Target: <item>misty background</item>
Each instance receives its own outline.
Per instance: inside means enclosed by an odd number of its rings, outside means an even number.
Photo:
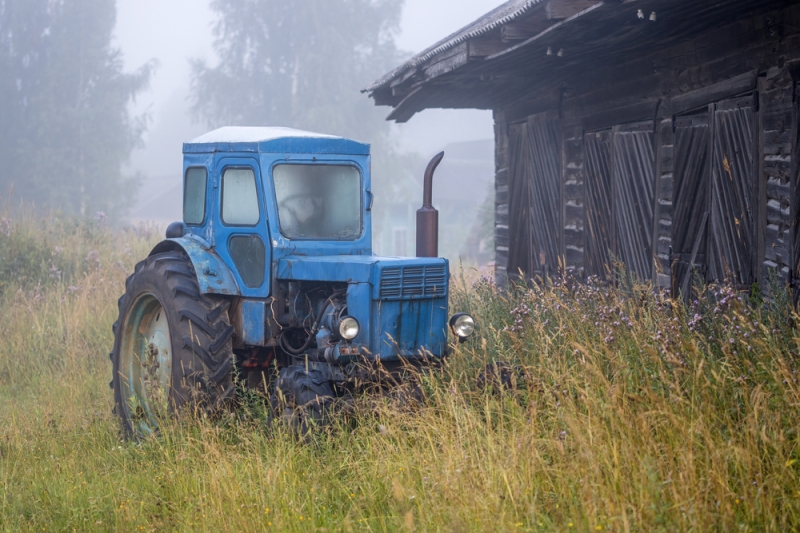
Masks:
[[[0,189],[9,200],[34,202],[45,208],[91,216],[101,212],[117,223],[151,220],[162,224],[181,218],[182,143],[216,127],[227,125],[280,125],[352,137],[373,144],[374,250],[385,255],[414,255],[414,213],[421,202],[421,178],[426,163],[439,149],[447,152],[435,179],[434,202],[440,210],[441,252],[452,260],[462,257],[481,264],[491,259],[493,156],[491,111],[427,109],[403,125],[384,121],[391,109],[377,106],[359,90],[412,56],[499,5],[502,0],[169,0],[0,0],[0,158]]]

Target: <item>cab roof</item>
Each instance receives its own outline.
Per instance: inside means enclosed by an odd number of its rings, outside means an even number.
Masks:
[[[183,144],[183,154],[225,152],[283,153],[362,155],[369,155],[370,148],[368,144],[341,137],[282,127],[222,127]]]

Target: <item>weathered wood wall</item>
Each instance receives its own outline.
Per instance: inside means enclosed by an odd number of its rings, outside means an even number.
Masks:
[[[800,166],[793,157],[799,142],[797,90],[800,68],[800,10],[797,5],[710,30],[622,64],[605,63],[579,72],[555,71],[548,85],[552,89],[525,96],[494,111],[496,142],[496,274],[500,282],[521,272],[530,278],[565,267],[580,277],[605,275],[607,265],[616,257],[640,277],[684,293],[697,270],[709,280],[732,276],[741,287],[776,276],[787,282],[800,275],[800,233],[797,222],[800,211]]]

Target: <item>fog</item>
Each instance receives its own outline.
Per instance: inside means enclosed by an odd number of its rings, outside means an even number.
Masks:
[[[203,59],[212,65],[218,60],[214,54],[212,28],[216,16],[206,2],[183,0],[118,0],[117,44],[122,49],[128,69],[132,69],[152,58],[158,59],[159,66],[151,82],[150,89],[139,97],[134,107],[135,112],[148,112],[151,121],[145,137],[145,147],[133,153],[130,167],[144,176],[139,201],[133,212],[134,217],[170,219],[180,214],[174,199],[180,192],[181,143],[207,130],[208,126],[191,118],[189,98],[191,73],[189,58]],[[411,172],[421,174],[423,161],[444,148],[449,153],[440,167],[434,198],[441,204],[443,224],[455,236],[444,247],[444,253],[454,258],[465,253],[466,240],[473,230],[478,208],[485,200],[493,176],[492,119],[490,111],[433,109],[419,113],[407,123],[392,125],[393,141],[397,150],[421,156]],[[402,12],[399,33],[396,38],[397,47],[409,56],[420,51],[464,26],[503,2],[496,0],[406,0]],[[377,223],[375,243],[378,251],[399,255],[413,253],[413,228],[404,221],[407,208],[379,198],[377,206],[396,214]],[[486,239],[473,239],[472,255],[487,247]],[[382,117],[388,115],[390,108],[381,108]],[[469,141],[485,141],[471,144],[462,144]]]
[[[141,95],[134,108],[137,112],[149,111],[152,121],[145,136],[146,149],[135,152],[131,166],[149,176],[158,176],[179,172],[181,161],[180,147],[182,142],[202,133],[208,128],[193,122],[189,113],[188,99],[191,73],[188,59],[201,58],[214,62],[211,28],[215,17],[205,0],[118,0],[118,15],[115,39],[123,53],[127,70],[132,70],[154,57],[160,64],[151,82],[150,90]],[[496,0],[406,0],[403,10],[400,31],[396,41],[399,49],[414,54],[466,25],[504,2]],[[395,126],[397,141],[403,148],[427,155],[454,142],[493,138],[491,112],[474,110],[428,110],[417,115],[408,123]],[[383,107],[387,116],[391,110]]]
[[[421,202],[421,178],[427,159],[442,149],[447,153],[435,179],[434,202],[440,210],[442,233],[449,235],[442,252],[453,259],[463,254],[475,257],[489,246],[490,233],[478,218],[486,215],[493,173],[492,112],[472,110],[425,110],[403,125],[384,121],[391,109],[378,107],[360,90],[404,61],[499,5],[501,0],[316,0],[69,0],[0,0],[0,160],[0,187],[11,197],[48,209],[89,216],[100,214],[116,222],[151,220],[161,223],[181,219],[182,143],[219,126],[286,126],[347,136],[373,144],[374,238],[376,252],[397,255],[413,255],[414,211]]]

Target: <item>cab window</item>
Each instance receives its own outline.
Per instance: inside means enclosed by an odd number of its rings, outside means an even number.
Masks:
[[[206,198],[207,172],[204,167],[187,169],[184,182],[184,196],[183,215],[184,223],[191,225],[201,225],[205,220]]]
[[[362,202],[361,176],[359,170],[352,165],[328,164],[281,164],[272,168],[281,234],[290,239],[338,240],[356,240],[362,235]]]
[[[260,218],[260,213],[254,171],[249,168],[229,168],[224,171],[222,181],[222,205],[221,214],[222,220],[226,225],[241,226],[253,226],[257,224]]]

